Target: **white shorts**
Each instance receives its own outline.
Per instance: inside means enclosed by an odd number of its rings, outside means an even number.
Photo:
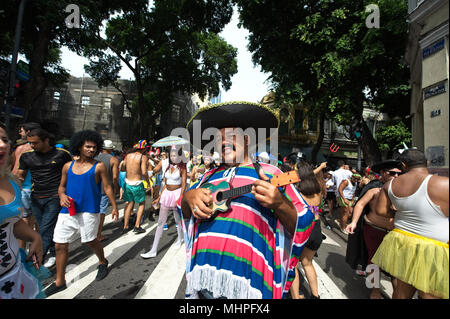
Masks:
[[[76,240],[81,236],[81,242],[84,243],[90,242],[97,238],[98,230],[100,219],[100,213],[78,213],[72,217],[68,214],[64,214],[60,213],[55,227],[53,239],[54,243],[70,243]]]

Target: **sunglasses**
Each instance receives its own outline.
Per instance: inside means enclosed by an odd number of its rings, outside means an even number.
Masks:
[[[395,175],[399,176],[403,174],[403,172],[390,171],[386,172],[391,176],[395,176]]]

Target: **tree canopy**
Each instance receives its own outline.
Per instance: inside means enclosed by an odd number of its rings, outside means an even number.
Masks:
[[[240,21],[250,32],[249,49],[253,54],[253,63],[261,65],[262,71],[270,73],[278,104],[289,102],[306,103],[313,112],[335,120],[340,124],[351,125],[362,132],[361,144],[367,164],[380,160],[381,154],[376,143],[362,118],[363,105],[364,101],[389,114],[406,115],[409,109],[409,72],[402,60],[407,41],[406,2],[393,0],[364,1],[304,0],[292,1],[260,0],[234,0],[239,7]],[[370,28],[366,27],[366,19],[370,13],[365,10],[368,4],[377,4],[380,14],[380,28]]]

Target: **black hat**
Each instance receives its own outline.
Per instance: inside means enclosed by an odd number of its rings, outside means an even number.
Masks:
[[[371,168],[371,170],[379,175],[381,170],[386,170],[394,168],[401,169],[402,169],[401,162],[397,160],[387,160],[374,164]]]
[[[254,128],[257,134],[258,132],[258,128],[265,128],[267,129],[279,127],[279,119],[276,111],[262,104],[249,102],[223,102],[225,103],[213,104],[200,108],[194,116],[189,121],[186,127],[189,131],[191,142],[193,138],[193,124],[194,120],[201,120],[201,127],[202,131],[207,128],[215,128],[219,129],[224,128],[240,128],[244,130],[248,128]]]

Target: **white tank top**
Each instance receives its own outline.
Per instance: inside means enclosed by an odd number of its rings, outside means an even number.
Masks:
[[[166,185],[180,185],[182,184],[180,170],[176,167],[172,174],[170,166],[165,173],[164,176],[166,179]]]
[[[439,206],[434,204],[429,197],[427,190],[428,183],[432,175],[428,175],[421,184],[417,191],[413,194],[407,197],[398,197],[393,194],[392,189],[392,179],[389,183],[388,194],[391,201],[397,209],[394,220],[394,224],[396,228],[415,234],[426,237],[446,243],[449,241],[449,220],[443,213]]]
[[[343,192],[344,198],[351,200],[353,197],[355,193],[356,189],[356,185],[357,184],[353,185],[350,179],[347,179],[348,183],[348,185],[344,188],[342,192]]]

